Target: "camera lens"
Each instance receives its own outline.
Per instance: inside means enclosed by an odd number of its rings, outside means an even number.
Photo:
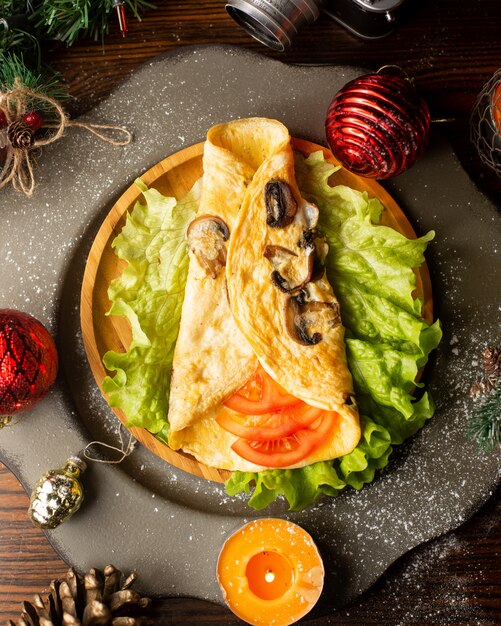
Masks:
[[[323,0],[227,0],[226,9],[230,16],[254,38],[272,49],[282,51],[291,45],[292,39],[303,24],[314,22],[319,15]]]

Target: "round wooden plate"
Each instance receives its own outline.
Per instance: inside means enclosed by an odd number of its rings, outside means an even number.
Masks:
[[[110,282],[121,273],[125,265],[114,253],[111,244],[124,227],[126,214],[143,195],[136,185],[132,185],[124,193],[110,211],[97,234],[89,254],[84,275],[81,296],[81,324],[85,349],[90,366],[97,383],[102,393],[102,382],[108,374],[102,362],[103,355],[109,350],[125,352],[131,340],[130,324],[125,318],[105,315],[111,305],[107,292]],[[203,142],[182,150],[168,157],[143,174],[141,178],[148,187],[154,187],[164,195],[182,198],[202,175]],[[374,180],[360,178],[342,168],[335,175],[335,184],[343,184],[361,191],[367,191],[370,196],[378,198],[385,208],[382,218],[382,224],[392,227],[409,238],[416,238],[414,230],[402,211],[385,189]],[[206,466],[189,455],[174,451],[145,429],[134,427],[130,429],[134,437],[154,453],[174,466],[198,476],[218,482],[225,482],[230,472]],[[417,272],[416,295],[424,299],[423,317],[430,323],[433,318],[430,276],[424,263]],[[326,159],[337,164],[330,151],[323,147],[303,140],[293,139],[293,148],[306,154],[319,150],[323,152]],[[114,412],[122,422],[126,423],[126,417],[120,409],[113,408]]]

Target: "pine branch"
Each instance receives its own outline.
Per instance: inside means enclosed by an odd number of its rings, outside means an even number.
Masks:
[[[20,29],[15,28],[7,31],[0,32],[0,53],[5,54],[9,53],[11,54],[20,55],[29,62],[30,66],[39,70],[42,64],[40,44],[38,39],[33,33]]]
[[[30,18],[37,30],[44,32],[46,37],[59,40],[70,46],[80,37],[87,36],[97,40],[108,33],[110,13],[114,10],[112,0],[38,0],[35,6],[35,10]],[[136,18],[140,20],[140,12],[147,8],[155,8],[148,0],[125,0],[126,5]]]
[[[7,32],[0,26],[0,51],[18,53],[27,51],[27,41],[23,37],[29,33],[38,40],[51,39],[60,40],[70,47],[79,37],[90,37],[97,40],[108,33],[110,14],[114,11],[113,0],[0,0],[0,18],[12,18],[20,16],[28,16],[29,23],[26,28],[12,25]],[[124,0],[127,9],[136,19],[140,20],[142,10],[156,8],[149,0]],[[27,31],[22,35],[21,31]]]
[[[480,403],[475,406],[469,420],[466,431],[468,438],[478,444],[483,451],[492,451],[496,446],[501,444],[501,385],[499,385]]]
[[[25,14],[26,12],[26,0],[0,0],[0,17],[4,17],[16,15]]]
[[[63,100],[69,97],[66,87],[59,82],[58,74],[48,69],[42,73],[37,70],[33,70],[27,67],[25,63],[22,55],[6,54],[0,51],[0,92],[7,92],[13,88],[16,77],[20,80],[22,84],[29,88],[33,91],[57,100]],[[53,110],[48,104],[43,101],[34,101],[31,105],[32,109],[37,111],[49,113]]]

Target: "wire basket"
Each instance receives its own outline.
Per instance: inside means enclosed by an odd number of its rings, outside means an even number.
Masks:
[[[475,145],[482,161],[496,172],[501,178],[501,69],[498,69],[484,86],[475,103],[471,117],[471,140]]]

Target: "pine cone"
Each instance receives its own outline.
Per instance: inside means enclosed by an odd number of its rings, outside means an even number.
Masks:
[[[34,140],[34,134],[33,129],[21,121],[15,121],[8,126],[7,135],[9,141],[13,148],[27,150],[32,147]]]
[[[501,384],[501,347],[490,345],[485,348],[481,354],[482,362],[484,371],[482,376],[476,380],[470,389],[470,395],[475,401],[480,396],[489,394]]]
[[[50,593],[45,602],[37,594],[32,602],[23,602],[22,611],[17,626],[144,626],[152,623],[148,615],[152,603],[151,599],[142,596],[129,588],[136,579],[136,573],[132,574],[124,580],[121,572],[112,565],[107,565],[103,572],[92,568],[83,577],[70,568],[65,580],[51,581]],[[11,620],[9,626],[16,626]]]
[[[501,348],[494,346],[488,346],[482,353],[483,364],[485,372],[488,376],[501,377]]]
[[[476,400],[481,396],[490,393],[494,389],[495,385],[493,381],[489,378],[482,379],[477,379],[471,387],[469,392],[471,397]]]

